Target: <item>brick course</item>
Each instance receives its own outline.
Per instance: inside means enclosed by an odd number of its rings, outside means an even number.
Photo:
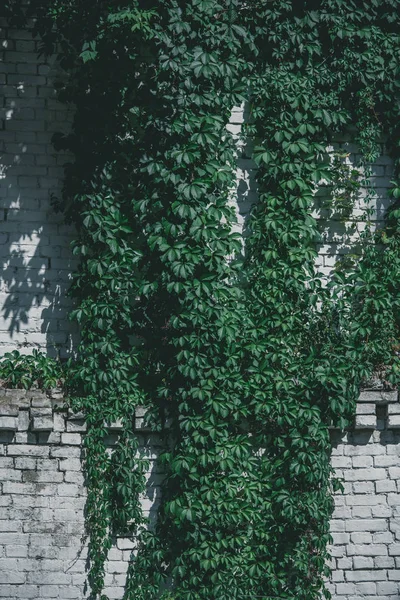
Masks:
[[[0,390],[0,596],[13,600],[27,597],[84,600],[86,579],[85,562],[87,547],[82,541],[84,533],[84,511],[86,492],[82,470],[82,440],[86,427],[81,415],[70,413],[59,390],[47,395],[39,391]],[[367,430],[355,420],[352,429],[345,434],[332,430],[332,463],[344,483],[345,492],[335,494],[336,507],[331,523],[333,543],[331,548],[333,572],[330,586],[334,600],[359,600],[365,597],[376,600],[394,600],[400,588],[400,501],[398,493],[400,466],[400,428],[391,428],[389,417],[399,408],[397,393],[384,394],[386,404],[382,404],[382,394],[379,390],[361,394],[369,403],[359,402],[358,412],[368,411],[375,419],[375,425]],[[148,488],[142,500],[143,512],[153,519],[156,513],[162,475],[156,461],[160,449],[156,437],[142,429],[142,410],[135,415],[136,432],[151,461]],[[122,598],[126,571],[133,543],[130,539],[118,538],[109,554],[106,571],[107,595],[117,600]],[[109,437],[110,448],[116,439],[119,424],[112,424]],[[47,418],[45,430],[37,415],[44,410]],[[80,431],[69,432],[78,423]]]

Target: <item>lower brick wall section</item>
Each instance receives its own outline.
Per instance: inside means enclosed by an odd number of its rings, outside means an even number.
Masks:
[[[35,599],[62,600],[87,598],[86,567],[87,546],[84,537],[84,510],[86,495],[82,470],[82,455],[81,444],[85,426],[80,416],[69,413],[63,406],[62,396],[56,393],[49,397],[40,392],[29,392],[3,389],[0,393],[0,597],[8,600]],[[122,598],[127,567],[133,545],[131,540],[118,538],[110,551],[106,571],[106,593],[110,600]],[[151,517],[156,510],[160,478],[155,460],[158,451],[157,442],[146,432],[138,430],[140,445],[150,461],[148,489],[143,501],[145,513]],[[118,425],[114,424],[110,429],[108,442],[111,448],[116,438]],[[139,414],[135,422],[141,427]]]
[[[85,488],[81,462],[82,456],[81,444],[85,426],[82,416],[69,412],[59,391],[47,396],[39,391],[0,390],[0,598],[11,600],[29,599],[82,600],[87,597],[86,574],[87,548],[84,533]],[[334,600],[400,600],[400,408],[396,392],[369,391],[361,394],[354,429],[345,435],[332,431],[333,448],[332,463],[344,484],[344,492],[335,495],[336,508],[331,526],[334,543],[331,550],[333,571],[330,587]],[[142,447],[150,461],[147,492],[143,500],[144,510],[152,519],[156,513],[161,476],[156,460],[160,448],[155,438],[142,429],[142,415],[136,414],[135,425]],[[122,598],[127,567],[133,545],[131,539],[116,539],[106,566],[106,593],[111,600]],[[116,439],[118,424],[111,424],[108,442],[111,448]]]
[[[400,600],[400,431],[387,429],[388,419],[385,415],[385,407],[379,407],[378,430],[355,431],[344,436],[333,433],[334,446],[332,460],[337,476],[343,478],[344,494],[338,493],[335,498],[336,507],[331,526],[334,543],[332,550],[333,570],[331,589],[334,600]]]

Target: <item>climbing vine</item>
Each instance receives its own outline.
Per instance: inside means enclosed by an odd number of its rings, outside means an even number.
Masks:
[[[126,585],[125,600],[243,600],[247,598],[309,600],[330,596],[325,583],[333,489],[337,487],[330,464],[329,426],[347,427],[362,383],[378,370],[386,386],[397,385],[399,370],[399,183],[393,182],[394,201],[384,228],[365,227],[358,255],[327,280],[314,266],[320,234],[312,213],[322,180],[334,191],[334,207],[349,217],[361,182],[370,189],[371,164],[379,155],[379,139],[385,134],[399,174],[399,0],[344,0],[302,1],[176,0],[88,2],[73,0],[31,5],[46,52],[58,51],[65,77],[59,85],[59,99],[76,104],[72,134],[55,138],[56,146],[74,152],[75,162],[67,168],[61,208],[78,229],[73,251],[81,260],[71,288],[78,305],[71,315],[80,325],[81,341],[76,357],[67,364],[67,384],[73,406],[85,411],[89,429],[85,441],[88,488],[89,578],[93,598],[104,597],[104,564],[115,533],[137,537]],[[230,202],[235,187],[237,147],[226,126],[232,108],[246,101],[250,115],[243,134],[254,147],[259,197],[251,216],[243,255],[242,240],[233,231],[235,212]],[[149,530],[139,505],[148,463],[140,452],[132,423],[136,408],[145,407],[149,426],[167,439],[161,459],[165,473],[157,524]],[[326,147],[353,126],[363,159],[357,168],[347,168],[339,151],[330,161]],[[122,420],[122,433],[111,456],[106,447],[107,422]]]

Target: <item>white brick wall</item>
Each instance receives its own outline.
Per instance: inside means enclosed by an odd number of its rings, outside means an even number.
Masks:
[[[2,100],[0,120],[0,256],[1,263],[0,280],[0,354],[16,348],[28,353],[34,347],[48,350],[50,354],[64,353],[71,344],[72,328],[66,317],[70,301],[65,297],[73,262],[69,246],[72,236],[72,230],[62,223],[62,217],[53,212],[50,202],[51,194],[60,194],[66,156],[55,152],[51,142],[53,132],[69,130],[72,112],[56,101],[53,86],[54,69],[37,56],[38,42],[33,40],[29,32],[8,29],[4,20],[0,20],[0,83],[2,87]]]
[[[85,491],[81,460],[81,444],[85,429],[81,416],[72,414],[63,408],[63,395],[56,393],[49,397],[39,391],[0,390],[0,597],[15,600],[22,598],[84,599],[86,544],[81,541],[84,530]],[[369,426],[358,423],[346,436],[332,431],[333,450],[332,463],[343,482],[345,492],[335,494],[336,509],[331,524],[333,543],[331,550],[333,572],[330,586],[334,600],[398,600],[400,589],[400,426],[391,424],[390,416],[400,414],[397,392],[385,393],[374,391],[361,394],[358,413],[364,415],[368,406]],[[156,436],[149,436],[142,428],[142,419],[140,413],[136,417],[136,429],[141,445],[150,461],[147,490],[142,500],[145,513],[153,520],[156,512],[162,474],[156,460],[159,448]],[[106,591],[110,599],[121,599],[132,541],[122,538],[115,540],[106,568]],[[110,447],[115,442],[117,433],[112,430],[108,440]]]
[[[62,410],[53,411],[64,403],[57,393],[51,398],[40,392],[27,392],[19,390],[0,390],[0,598],[19,600],[23,598],[61,600],[86,598],[86,570],[87,545],[84,537],[84,508],[86,497],[81,459],[81,444],[84,425],[79,417]],[[117,538],[110,552],[106,566],[105,592],[111,600],[122,598],[127,569],[133,543],[125,538]],[[161,475],[155,461],[159,449],[154,439],[150,450],[148,437],[144,431],[138,431],[141,448],[145,448],[151,465],[148,475],[148,487],[143,499],[144,514],[153,518],[157,503]],[[116,434],[111,432],[108,441],[111,447],[116,439]]]
[[[391,416],[400,414],[397,392],[391,396],[370,392],[362,395],[369,403],[359,405],[358,414],[364,413],[367,407],[371,419],[368,427],[364,426],[345,435],[332,432],[333,447],[332,464],[344,484],[344,494],[337,493],[335,497],[335,511],[331,524],[331,529],[334,543],[332,547],[332,565],[334,570],[330,587],[334,600],[358,600],[362,598],[378,600],[399,600],[400,591],[400,426],[391,420]]]
[[[28,353],[35,346],[64,356],[75,335],[67,318],[70,302],[66,297],[70,273],[74,266],[69,247],[73,233],[51,209],[50,193],[60,194],[64,165],[67,157],[54,151],[50,140],[54,132],[69,129],[72,113],[55,100],[52,82],[55,68],[37,58],[37,43],[28,32],[7,29],[0,18],[0,83],[3,93],[0,135],[0,253],[2,266],[0,276],[0,354],[16,348]],[[85,546],[80,553],[85,493],[80,467],[81,423],[52,412],[51,404],[39,394],[8,392],[7,400],[0,403],[0,598],[83,598]],[[377,400],[376,393],[365,393],[358,411],[355,432],[340,439],[336,433],[333,463],[344,482],[345,494],[336,496],[336,511],[332,523],[334,572],[331,584],[334,600],[398,600],[400,576],[400,506],[398,481],[400,473],[400,414],[392,396]],[[317,262],[323,273],[329,274],[338,256],[348,252],[355,236],[340,221],[330,218],[329,224],[317,198],[316,208],[325,236]],[[246,228],[246,219],[257,196],[254,177],[255,166],[244,150],[238,161],[238,189],[234,200],[237,205],[240,229]],[[118,540],[110,555],[107,577],[109,598],[121,598],[125,571],[131,545],[127,540]],[[387,190],[393,165],[382,149],[382,155],[374,167],[374,219],[379,223],[388,204]],[[243,120],[243,110],[235,109],[228,129],[238,136]],[[351,154],[350,160],[357,164],[357,148],[343,138],[337,145]],[[150,491],[146,504],[150,510],[159,477],[156,471],[152,480],[156,487]],[[361,196],[353,214],[359,216],[363,205]]]

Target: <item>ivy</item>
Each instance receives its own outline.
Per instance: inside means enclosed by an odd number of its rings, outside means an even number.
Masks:
[[[71,315],[80,325],[81,342],[77,355],[67,366],[67,384],[74,408],[85,410],[88,427],[85,445],[88,488],[89,578],[93,598],[104,597],[104,564],[114,535],[135,535],[138,541],[129,569],[124,600],[243,600],[247,598],[309,600],[331,596],[325,587],[332,494],[339,485],[330,466],[329,426],[347,427],[353,414],[360,385],[378,371],[385,386],[396,386],[399,373],[399,170],[399,0],[276,2],[226,0],[71,2],[31,5],[38,18],[36,28],[48,53],[58,44],[60,62],[67,76],[59,86],[59,99],[77,106],[72,134],[55,138],[56,145],[74,152],[75,162],[67,168],[62,207],[79,232],[72,249],[81,261],[71,289],[78,305]],[[370,173],[384,134],[395,162],[394,199],[384,228],[366,227],[353,261],[343,262],[329,281],[314,267],[320,233],[312,214],[321,180],[332,190],[332,207],[349,220],[361,183],[372,194]],[[246,101],[250,117],[244,131],[256,161],[259,201],[252,212],[243,255],[242,240],[233,231],[235,213],[230,202],[235,185],[237,148],[226,127],[232,107]],[[149,426],[164,436],[162,501],[155,527],[149,528],[139,506],[148,466],[132,428],[136,408],[145,407]],[[327,156],[327,147],[353,127],[363,158],[359,166],[347,167],[342,153]],[[107,423],[118,420],[124,426],[111,456],[106,446]]]
[[[34,348],[31,355],[22,355],[16,350],[4,354],[0,361],[0,381],[2,387],[29,389],[33,387],[41,389],[48,389],[60,387],[64,386],[65,376],[63,367],[59,360],[49,358]]]

